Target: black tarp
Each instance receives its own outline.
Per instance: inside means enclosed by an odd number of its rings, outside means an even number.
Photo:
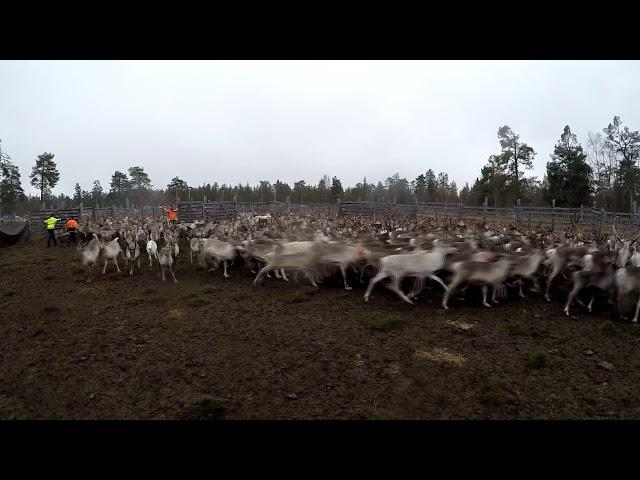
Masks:
[[[27,237],[30,232],[30,226],[29,222],[11,222],[9,223],[0,223],[0,246],[7,246],[12,245],[19,241],[22,238]]]

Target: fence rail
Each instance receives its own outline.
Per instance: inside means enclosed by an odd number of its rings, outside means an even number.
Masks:
[[[494,219],[499,220],[542,222],[550,222],[552,225],[571,222],[590,226],[594,230],[600,230],[613,222],[614,217],[618,217],[617,224],[624,228],[636,228],[640,226],[640,214],[607,212],[601,209],[585,208],[521,207],[499,207],[469,206],[461,204],[429,203],[400,204],[365,202],[339,202],[335,204],[292,204],[284,202],[248,202],[218,201],[212,202],[195,201],[178,203],[178,220],[188,222],[196,220],[214,221],[230,219],[244,212],[280,214],[300,214],[325,213],[338,216],[356,215],[360,216],[413,215],[473,217],[488,220]],[[107,217],[122,217],[138,213],[146,217],[157,217],[165,214],[162,206],[145,206],[136,209],[112,206],[96,207],[79,207],[75,208],[59,209],[51,209],[32,212],[29,218],[35,232],[44,231],[44,220],[52,215],[62,219],[55,229],[64,229],[64,224],[67,219],[74,218],[79,220],[100,219]]]

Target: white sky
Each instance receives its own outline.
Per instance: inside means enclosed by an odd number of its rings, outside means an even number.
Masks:
[[[338,176],[345,187],[362,180],[380,181],[396,172],[410,180],[431,167],[435,172],[446,171],[459,188],[474,181],[489,155],[499,152],[497,129],[506,123],[537,151],[531,174],[542,178],[548,158],[566,123],[585,145],[587,131],[601,131],[617,114],[632,130],[640,129],[640,61],[0,61],[0,136],[2,147],[20,167],[25,190],[33,192],[27,181],[37,155],[46,151],[54,153],[62,177],[54,192],[71,194],[76,181],[86,190],[98,178],[107,191],[112,172],[136,165],[145,167],[155,187],[164,187],[176,174],[193,186],[208,182],[257,184],[259,180],[316,183],[325,174]]]

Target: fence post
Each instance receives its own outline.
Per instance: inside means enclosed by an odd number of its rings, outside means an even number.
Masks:
[[[337,216],[339,217],[341,214],[341,200],[339,197],[337,200]]]
[[[79,214],[80,218],[79,217],[79,222],[82,222],[82,219],[84,211],[83,207],[83,203],[81,200],[80,205],[80,210]]]
[[[488,196],[485,196],[485,198],[483,206],[483,221],[486,221],[488,205]]]
[[[556,203],[555,199],[552,199],[552,209],[553,207],[552,216],[552,231],[554,231],[555,227],[555,203]]]

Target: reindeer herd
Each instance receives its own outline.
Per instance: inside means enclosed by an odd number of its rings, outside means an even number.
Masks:
[[[288,282],[291,274],[296,282],[300,273],[315,287],[330,276],[340,273],[345,290],[351,290],[348,273],[355,272],[362,284],[370,279],[363,298],[367,302],[375,286],[382,280],[390,279],[386,287],[410,304],[423,290],[427,280],[435,281],[443,290],[442,307],[448,309],[452,294],[457,292],[458,300],[471,287],[480,286],[484,306],[490,307],[508,296],[510,289],[517,289],[517,296],[525,298],[524,288],[542,294],[541,281],[545,283],[544,297],[549,301],[562,283],[572,283],[563,311],[569,316],[572,302],[585,306],[578,295],[583,291],[591,293],[587,309],[590,313],[598,291],[603,292],[622,316],[624,298],[640,294],[640,254],[635,245],[640,234],[629,240],[618,235],[614,219],[611,236],[594,236],[573,228],[558,232],[538,226],[490,224],[480,221],[417,219],[413,217],[384,218],[378,222],[368,217],[333,217],[327,214],[273,216],[242,213],[232,220],[170,224],[166,220],[129,217],[88,222],[79,229],[81,262],[88,270],[87,282],[92,281],[92,270],[102,256],[104,275],[111,260],[119,273],[118,257],[122,255],[132,277],[136,266],[141,270],[141,256],[146,253],[149,268],[157,267],[159,276],[163,282],[170,276],[176,282],[176,267],[180,251],[179,244],[188,245],[190,262],[213,271],[223,264],[223,277],[228,279],[230,266],[243,265],[256,274],[253,284],[258,286],[273,274],[277,280]],[[411,290],[404,294],[403,279],[413,279]],[[640,309],[638,298],[632,322],[637,322]]]

